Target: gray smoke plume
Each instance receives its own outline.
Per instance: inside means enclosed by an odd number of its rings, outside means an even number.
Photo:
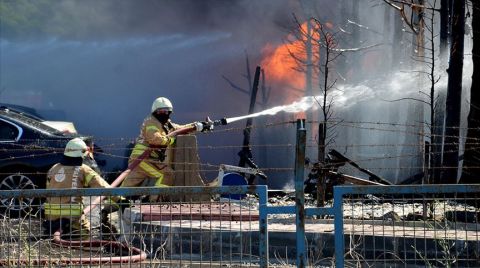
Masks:
[[[35,108],[48,119],[73,121],[80,133],[94,135],[100,147],[118,147],[109,153],[122,156],[126,141],[136,138],[143,118],[149,113],[152,101],[159,96],[166,96],[174,102],[173,121],[180,123],[203,120],[206,116],[219,117],[246,114],[250,97],[234,90],[222,79],[222,74],[241,81],[245,68],[245,50],[249,54],[252,68],[261,61],[261,50],[266,43],[281,43],[284,33],[282,25],[291,23],[291,12],[298,12],[298,1],[197,1],[191,0],[169,1],[112,1],[73,0],[57,1],[20,1],[11,5],[29,4],[32,9],[28,13],[16,12],[13,17],[22,15],[33,23],[14,28],[16,22],[7,14],[2,13],[0,27],[0,102],[17,104]],[[241,132],[230,132],[225,134],[199,135],[200,145],[241,145]],[[236,153],[222,150],[201,152],[202,162],[235,164],[238,160]],[[124,168],[124,158],[115,158],[110,161],[112,167]]]
[[[217,119],[223,117],[231,118],[247,114],[250,96],[232,89],[221,76],[226,76],[245,88],[245,50],[249,54],[252,72],[262,59],[261,50],[269,43],[274,47],[282,43],[286,36],[294,13],[301,21],[306,18],[304,8],[311,6],[310,12],[324,22],[331,22],[337,30],[341,28],[346,38],[338,40],[344,48],[376,44],[383,44],[374,50],[362,51],[355,55],[347,53],[339,59],[345,66],[342,74],[347,80],[339,79],[335,89],[336,117],[348,121],[392,122],[400,125],[420,123],[421,119],[411,116],[415,105],[399,102],[392,103],[385,101],[406,97],[417,97],[420,89],[408,66],[412,48],[405,35],[403,41],[393,40],[395,11],[390,12],[390,24],[383,24],[384,5],[374,5],[368,0],[338,1],[252,0],[162,0],[123,1],[111,0],[65,0],[61,1],[39,0],[33,1],[20,0],[16,1],[0,1],[0,5],[12,3],[16,6],[31,4],[29,9],[0,14],[0,101],[34,107],[50,119],[74,121],[80,133],[94,135],[99,146],[116,148],[108,152],[114,155],[123,156],[126,141],[136,137],[143,118],[149,113],[152,101],[159,96],[169,97],[174,103],[173,121],[180,123],[202,120],[207,116]],[[402,169],[419,159],[399,161],[398,156],[416,152],[407,152],[398,146],[387,150],[377,145],[406,143],[407,129],[398,126],[392,131],[372,130],[373,126],[359,125],[352,126],[345,123],[337,128],[336,148],[364,166],[385,177],[394,181],[413,174],[418,171]],[[254,119],[252,142],[261,145],[279,143],[287,146],[253,147],[254,157],[258,156],[261,147],[269,150],[263,158],[255,158],[260,167],[291,168],[294,162],[295,125],[264,126],[273,122],[292,121],[292,114],[278,114],[274,117],[259,117]],[[200,146],[225,146],[221,150],[201,149],[201,162],[213,164],[237,164],[239,148],[232,145],[241,145],[243,121],[231,124],[233,130],[198,136]],[[292,177],[291,169],[288,174],[274,171],[270,173],[269,187],[283,187]],[[353,20],[351,13],[354,1],[360,1],[358,20]],[[124,157],[116,157],[110,162],[113,167],[124,168]],[[396,45],[402,45],[399,52],[404,57],[397,61],[391,57]],[[269,103],[264,107],[257,107],[256,112],[288,103]],[[315,149],[316,142],[314,133],[309,135],[309,147]],[[272,88],[272,95],[283,97],[281,88]],[[356,28],[360,33],[357,40],[351,40]],[[316,102],[310,101],[311,108],[319,110]],[[378,161],[364,161],[384,157]],[[316,96],[321,94],[317,91],[311,94]],[[18,26],[22,20],[28,23]]]

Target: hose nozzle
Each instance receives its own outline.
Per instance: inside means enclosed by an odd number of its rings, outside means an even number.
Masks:
[[[221,119],[213,121],[213,125],[217,126],[222,125],[227,125],[227,123],[228,123],[226,118],[221,118]]]
[[[205,121],[202,122],[204,128],[203,128],[202,132],[206,130],[207,131],[212,131],[214,128],[214,126],[225,125],[227,125],[227,120],[228,119],[224,118],[217,120],[211,120],[208,116]]]

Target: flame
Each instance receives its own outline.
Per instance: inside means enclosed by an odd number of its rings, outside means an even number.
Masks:
[[[300,98],[305,95],[305,75],[295,69],[299,67],[297,63],[290,53],[296,55],[301,53],[298,52],[299,46],[294,43],[292,44],[284,44],[277,47],[276,48],[269,44],[263,49],[263,54],[267,56],[262,60],[261,65],[265,69],[265,74],[270,84],[272,84],[274,88],[278,89],[276,94],[273,97],[277,99],[272,102],[284,104],[290,103]],[[299,112],[293,116],[293,119],[305,118],[304,112]],[[300,40],[295,43],[300,43]]]
[[[274,48],[272,45],[268,44],[264,49],[264,54],[268,55],[262,60],[261,65],[265,69],[265,73],[270,82],[277,84],[284,84],[285,86],[290,88],[304,90],[305,86],[305,81],[304,74],[295,69],[299,68],[298,64],[290,54],[297,55],[301,54],[299,50],[300,46],[297,44],[284,44]],[[301,43],[298,41],[294,43]]]
[[[296,101],[305,96],[306,88],[305,63],[307,59],[307,49],[306,51],[307,36],[304,34],[308,32],[308,22],[304,22],[298,30],[299,38],[291,34],[286,37],[288,41],[276,47],[268,43],[262,51],[263,57],[261,65],[265,71],[266,76],[269,82],[276,90],[275,98],[281,98],[276,102],[286,104]],[[312,45],[313,55],[317,56],[312,64],[315,66],[318,59],[318,45],[314,45],[320,38],[318,31],[314,31],[316,26],[312,21],[311,26],[312,40]],[[304,112],[300,112],[296,114],[297,119],[300,117],[305,118]],[[329,28],[333,25],[330,24],[326,26]]]

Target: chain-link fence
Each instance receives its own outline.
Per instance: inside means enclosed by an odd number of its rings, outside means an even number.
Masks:
[[[11,201],[12,207],[2,207],[0,226],[0,266],[48,266],[99,265],[109,267],[121,265],[130,266],[139,265],[147,267],[242,266],[264,266],[268,259],[266,255],[266,225],[265,214],[260,213],[261,202],[266,203],[266,187],[194,187],[87,189],[0,191],[0,198]],[[56,209],[41,203],[47,197],[71,197],[83,195],[85,204],[80,220],[72,206],[64,205],[61,209],[70,209],[71,215],[54,216],[45,214],[45,209],[52,211]],[[19,212],[13,206],[25,198],[33,198],[33,202],[29,209]],[[125,196],[132,201],[119,202],[120,206],[113,205],[108,199],[115,196]],[[176,201],[178,195],[183,195],[182,201]],[[159,201],[152,201],[152,196]]]
[[[335,218],[335,232],[337,236],[335,242],[337,264],[341,266],[362,266],[367,265],[377,267],[480,267],[480,187],[472,185],[416,185],[414,186],[387,186],[337,187],[335,193],[335,202],[338,203]]]

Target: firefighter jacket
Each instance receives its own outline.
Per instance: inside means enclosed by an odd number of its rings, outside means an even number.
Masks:
[[[167,152],[167,148],[175,143],[175,138],[166,136],[171,132],[184,127],[190,126],[193,124],[182,125],[174,124],[169,120],[167,123],[163,124],[150,114],[144,121],[141,128],[139,137],[137,138],[136,143],[133,149],[131,154],[130,159],[134,159],[142,155],[144,151],[150,148],[152,151],[147,158],[156,160],[162,162],[171,163],[171,153]]]
[[[53,166],[47,173],[47,189],[67,189],[92,188],[109,188],[111,187],[100,175],[87,165],[83,164],[80,166],[69,166],[58,163]],[[46,217],[51,220],[59,218],[75,218],[80,217],[83,213],[83,196],[63,196],[61,197],[48,197],[44,205],[44,209]],[[107,201],[118,201],[119,197],[114,197]]]

